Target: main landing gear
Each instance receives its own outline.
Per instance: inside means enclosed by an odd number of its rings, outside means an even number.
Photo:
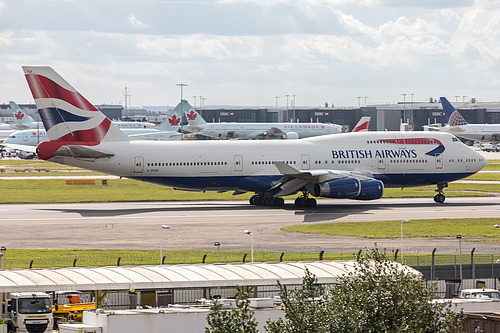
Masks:
[[[434,191],[437,192],[434,197],[434,201],[437,203],[444,203],[445,199],[445,195],[443,189],[444,188],[448,186],[448,184],[447,183],[437,184],[438,188]]]
[[[284,198],[275,198],[271,196],[264,193],[259,193],[254,195],[249,199],[249,204],[254,205],[273,206],[280,207],[284,206]],[[307,191],[303,191],[301,196],[296,198],[294,203],[296,207],[314,207],[318,204],[315,198],[309,198],[309,194]]]
[[[253,205],[275,206],[279,207],[284,206],[284,199],[279,197],[275,198],[271,196],[265,196],[264,194],[258,193],[260,194],[253,195],[249,200],[250,204]]]

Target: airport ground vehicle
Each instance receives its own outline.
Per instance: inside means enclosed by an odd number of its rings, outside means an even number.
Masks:
[[[82,312],[88,309],[95,309],[95,302],[87,302],[80,303],[80,292],[66,292],[69,303],[67,304],[56,305],[52,305],[52,310],[54,318],[56,328],[59,323],[70,322],[82,322]]]
[[[459,298],[485,299],[490,299],[500,301],[500,293],[498,290],[494,289],[478,288],[480,289],[467,289],[461,290],[460,295],[459,293]]]
[[[8,302],[8,318],[4,320],[4,324],[7,328],[7,332],[26,333],[52,333],[53,323],[53,317],[51,305],[51,300],[48,294],[40,292],[25,292],[21,293],[11,293]]]

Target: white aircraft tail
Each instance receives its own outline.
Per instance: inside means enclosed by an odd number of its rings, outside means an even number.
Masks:
[[[372,117],[366,116],[365,116],[361,118],[352,131],[353,132],[367,132],[368,130],[371,118]]]
[[[206,124],[206,122],[201,116],[187,101],[183,100],[183,108],[182,106],[183,111],[186,116],[189,125],[199,125]]]
[[[27,125],[33,123],[32,119],[13,101],[9,101],[9,104],[15,118],[15,122],[20,125]]]
[[[160,126],[158,126],[158,129],[164,131],[178,131],[181,123],[182,121],[182,114],[183,110],[181,109],[191,107],[185,100],[182,100],[175,108],[171,110],[166,118]]]

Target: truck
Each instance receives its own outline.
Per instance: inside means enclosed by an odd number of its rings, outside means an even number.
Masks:
[[[52,333],[53,325],[53,318],[50,295],[42,292],[23,292],[21,293],[11,293],[8,302],[8,317],[3,320],[4,328],[6,325],[8,333]]]

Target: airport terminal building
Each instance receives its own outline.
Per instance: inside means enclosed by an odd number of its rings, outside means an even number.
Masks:
[[[362,116],[371,116],[369,131],[398,130],[424,130],[424,125],[433,124],[445,124],[446,120],[440,103],[435,99],[430,102],[410,102],[394,104],[372,105],[353,107],[331,107],[327,106],[309,107],[206,107],[197,109],[207,122],[235,122],[239,123],[248,122],[273,123],[273,122],[330,123],[342,125],[344,131],[350,131]],[[487,124],[500,123],[500,102],[478,103],[473,99],[467,102],[451,102],[469,123]],[[124,109],[122,105],[98,105],[96,106],[112,120],[130,120],[160,122],[166,115],[169,108],[165,107],[165,112],[148,111],[148,108]],[[9,122],[14,120],[13,116],[8,103],[0,104],[0,122]],[[35,120],[39,119],[35,104],[21,104],[20,106]],[[409,124],[402,127],[402,123]]]

